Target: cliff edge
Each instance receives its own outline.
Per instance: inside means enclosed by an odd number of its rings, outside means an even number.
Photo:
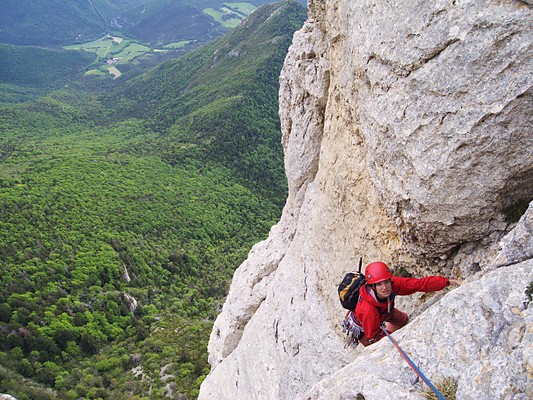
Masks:
[[[365,263],[378,259],[415,276],[438,274],[466,279],[462,287],[433,295],[404,297],[396,305],[411,314],[411,322],[394,335],[430,379],[450,377],[457,382],[457,399],[525,399],[533,397],[533,310],[524,291],[533,278],[533,123],[531,119],[533,71],[533,9],[530,1],[397,1],[309,0],[309,19],[295,35],[280,78],[280,109],[289,193],[281,220],[272,229],[267,240],[257,244],[235,274],[227,300],[215,324],[209,344],[211,372],[202,385],[199,399],[414,399],[424,399],[419,381],[387,339],[367,348],[344,349],[339,324],[344,315],[335,288],[345,272],[355,268],[361,255]],[[512,214],[523,215],[517,223]]]

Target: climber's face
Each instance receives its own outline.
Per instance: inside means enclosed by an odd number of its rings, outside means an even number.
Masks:
[[[388,279],[383,281],[375,283],[375,290],[377,295],[380,299],[384,299],[388,297],[392,292],[392,283],[390,279]]]

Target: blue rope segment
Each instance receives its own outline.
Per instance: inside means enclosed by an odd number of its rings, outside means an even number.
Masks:
[[[444,397],[414,363],[405,352],[401,348],[394,338],[390,335],[382,324],[381,328],[387,336],[399,351],[402,356],[411,367],[417,374],[427,385],[434,393],[438,396],[439,400],[446,400]]]

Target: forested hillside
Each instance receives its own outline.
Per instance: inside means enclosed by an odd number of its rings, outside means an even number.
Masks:
[[[56,399],[195,398],[200,383],[208,370],[206,346],[211,326],[224,297],[234,269],[243,261],[251,246],[264,237],[279,217],[285,194],[277,105],[277,79],[292,33],[302,25],[306,10],[295,2],[262,7],[247,24],[185,58],[166,63],[114,93],[103,96],[63,90],[18,106],[2,106],[0,113],[0,259],[2,270],[0,290],[0,392],[13,394],[19,399]]]
[[[81,71],[97,57],[94,53],[70,51],[55,49],[47,49],[30,46],[17,46],[0,44],[0,103],[25,101],[35,96],[60,87],[82,77]]]
[[[61,86],[73,85],[96,91],[107,91],[127,80],[144,72],[165,60],[175,58],[193,51],[208,42],[230,31],[262,4],[273,3],[273,0],[252,0],[245,2],[225,2],[221,0],[123,0],[117,1],[103,0],[43,1],[20,1],[6,0],[2,5],[0,19],[0,103],[16,103],[31,100]],[[85,78],[73,81],[72,76]],[[67,53],[58,49],[72,50]],[[299,0],[304,5],[306,0]]]
[[[202,161],[215,160],[228,167],[247,184],[261,190],[262,194],[275,201],[285,200],[285,187],[277,103],[279,69],[282,64],[294,30],[301,26],[303,15],[301,6],[295,2],[287,2],[283,8],[287,13],[283,18],[268,18],[280,6],[276,4],[266,5],[248,18],[247,22],[230,34],[205,46],[202,50],[166,63],[144,75],[125,84],[106,99],[106,104],[112,104],[123,119],[129,116],[142,116],[154,131],[165,133],[158,140],[164,158],[175,166],[192,156]]]

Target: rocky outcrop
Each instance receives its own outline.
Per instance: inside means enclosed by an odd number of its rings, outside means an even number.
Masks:
[[[422,399],[419,384],[413,385],[414,374],[386,340],[365,349],[345,350],[338,325],[344,314],[337,299],[336,286],[343,274],[355,266],[360,255],[367,262],[378,259],[418,275],[435,273],[466,278],[464,286],[432,296],[414,296],[400,300],[397,305],[410,313],[413,321],[394,335],[429,377],[452,377],[458,381],[457,399],[531,399],[533,317],[524,292],[533,275],[531,236],[532,205],[517,226],[505,214],[533,199],[533,133],[531,116],[533,72],[533,13],[530,4],[518,1],[391,1],[331,0],[309,2],[309,19],[295,35],[280,80],[280,110],[289,194],[280,222],[273,227],[267,240],[256,245],[236,272],[224,307],[214,326],[209,345],[211,372],[202,385],[200,399],[301,399],[377,398]]]
[[[533,258],[533,202],[531,202],[527,211],[522,217],[517,225],[500,243],[500,248],[498,254],[492,261],[493,265],[496,267],[511,265],[519,262]]]

